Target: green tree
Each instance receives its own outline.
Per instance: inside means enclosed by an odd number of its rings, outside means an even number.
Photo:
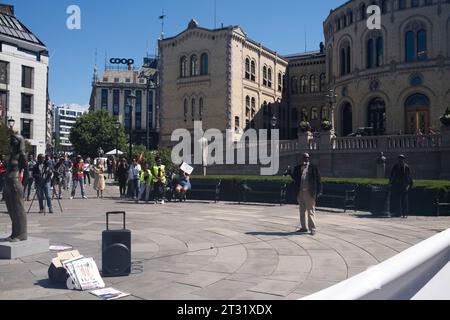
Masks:
[[[127,147],[127,136],[122,125],[117,132],[115,125],[116,119],[109,113],[105,110],[100,110],[98,111],[86,114],[78,118],[70,133],[70,140],[76,151],[83,156],[95,157],[98,156],[97,152],[100,147],[106,152],[107,152],[116,148],[116,141],[118,138],[118,146],[123,152]]]

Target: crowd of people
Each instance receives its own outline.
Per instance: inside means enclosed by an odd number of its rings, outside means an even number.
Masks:
[[[154,164],[146,163],[134,159],[129,162],[124,159],[105,159],[99,158],[92,161],[89,157],[84,159],[80,156],[71,157],[67,156],[55,157],[41,154],[36,158],[29,154],[27,166],[27,172],[22,173],[24,200],[29,201],[37,197],[39,203],[40,213],[44,213],[44,200],[50,213],[53,213],[52,199],[63,199],[64,192],[70,192],[70,199],[74,199],[78,188],[82,199],[87,199],[85,188],[90,185],[93,178],[93,188],[97,193],[97,198],[103,199],[103,193],[106,187],[106,179],[118,180],[120,197],[138,202],[142,200],[148,203],[151,199],[156,203],[164,204],[165,198],[168,188],[172,191],[175,197],[183,199],[191,186],[189,175],[182,171],[177,175],[166,172],[166,168],[159,157],[156,157]],[[2,193],[4,177],[7,169],[7,163],[0,154],[0,193]]]

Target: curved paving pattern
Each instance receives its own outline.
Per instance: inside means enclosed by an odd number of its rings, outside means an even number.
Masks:
[[[104,278],[106,284],[131,293],[130,299],[270,299],[297,299],[321,290],[356,274],[437,233],[450,227],[450,217],[412,217],[407,220],[395,219],[374,219],[360,213],[347,214],[318,212],[318,233],[314,236],[298,234],[294,232],[298,222],[298,212],[296,206],[239,205],[232,203],[209,203],[205,202],[171,203],[164,205],[150,205],[129,203],[112,197],[118,191],[113,187],[108,187],[107,193],[110,197],[103,200],[63,200],[64,213],[44,217],[36,213],[36,205],[30,217],[29,230],[33,236],[49,238],[53,244],[65,243],[73,246],[86,256],[92,256],[101,267],[101,233],[105,228],[104,213],[109,210],[125,210],[127,214],[127,227],[132,230],[133,273],[127,278]],[[11,261],[0,260],[0,299],[97,299],[86,292],[76,292],[52,287],[47,278],[48,265],[54,254],[49,253]],[[9,218],[0,213],[0,235],[9,231]],[[1,202],[0,211],[5,211],[5,206]]]

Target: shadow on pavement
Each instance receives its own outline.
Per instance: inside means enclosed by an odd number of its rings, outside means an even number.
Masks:
[[[43,287],[41,288],[50,289],[56,289],[67,290],[67,288],[65,284],[63,283],[58,283],[52,282],[48,279],[41,279],[43,280],[39,280],[34,284]]]
[[[245,234],[249,235],[258,236],[258,235],[263,236],[275,236],[284,237],[296,235],[300,236],[301,235],[307,235],[310,233],[304,232],[306,233],[294,232],[249,232]]]

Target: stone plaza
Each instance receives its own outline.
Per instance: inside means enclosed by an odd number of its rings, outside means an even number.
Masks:
[[[450,219],[446,217],[410,217],[406,220],[393,218],[387,219],[375,218],[364,212],[343,212],[324,208],[317,213],[318,233],[314,235],[294,233],[299,221],[297,206],[287,206],[221,202],[217,203],[191,200],[184,203],[167,203],[163,205],[137,204],[118,198],[118,188],[108,184],[105,200],[95,199],[91,188],[87,186],[89,199],[60,200],[65,212],[59,212],[58,204],[54,201],[55,215],[39,215],[36,201],[30,211],[28,224],[30,236],[49,239],[52,245],[70,245],[86,257],[93,257],[101,269],[101,236],[106,227],[105,212],[122,210],[127,212],[127,228],[132,231],[132,271],[129,277],[103,278],[106,285],[132,294],[124,299],[166,300],[257,300],[300,299],[349,278],[450,227]],[[69,300],[82,300],[99,299],[87,292],[67,290],[50,283],[47,272],[52,258],[56,256],[56,251],[14,260],[0,260],[0,300],[20,299]],[[10,220],[6,213],[5,203],[0,202],[0,234],[7,234],[10,230]],[[113,228],[121,228],[122,219],[113,218]]]

